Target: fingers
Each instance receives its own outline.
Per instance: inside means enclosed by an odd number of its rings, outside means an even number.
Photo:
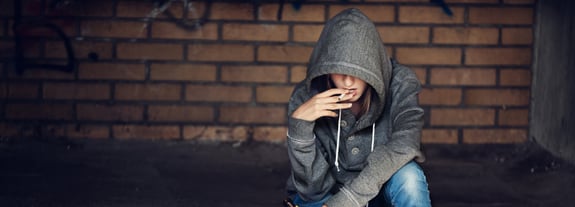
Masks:
[[[318,94],[317,97],[322,98],[329,97],[342,94],[346,94],[349,93],[349,90],[345,89],[337,88],[332,88],[334,89],[330,89]]]
[[[347,109],[352,107],[352,104],[350,103],[332,103],[330,104],[325,104],[317,105],[319,110],[332,110]]]
[[[349,90],[343,89],[339,89],[337,90],[331,91],[328,93],[323,92],[325,93],[318,94],[315,98],[316,103],[318,104],[335,103],[348,100],[352,98],[353,98],[353,96],[349,94]],[[329,89],[332,90],[334,89]],[[328,95],[331,94],[333,95]]]

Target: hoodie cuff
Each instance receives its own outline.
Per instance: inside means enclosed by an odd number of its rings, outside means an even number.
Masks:
[[[315,137],[313,133],[313,129],[315,125],[315,122],[311,122],[303,120],[290,117],[288,121],[289,123],[288,133],[287,134],[289,139],[292,139],[304,141],[309,141],[314,140]]]
[[[361,207],[361,205],[350,197],[348,197],[352,195],[346,195],[350,192],[342,192],[347,190],[343,188],[342,189],[328,200],[325,204],[329,207]]]

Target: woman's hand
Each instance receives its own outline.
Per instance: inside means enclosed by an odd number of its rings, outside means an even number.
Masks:
[[[348,100],[353,97],[349,95],[340,96],[343,94],[348,94],[349,90],[337,88],[333,88],[335,89],[330,89],[316,95],[304,103],[292,113],[292,117],[298,119],[309,121],[314,121],[321,117],[336,117],[339,115],[333,110],[347,109],[352,107],[352,103],[339,103],[339,102]]]

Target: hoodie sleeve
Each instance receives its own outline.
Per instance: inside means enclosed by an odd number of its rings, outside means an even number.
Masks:
[[[424,158],[420,151],[421,131],[423,124],[423,110],[418,104],[418,94],[421,86],[414,73],[405,67],[406,70],[398,71],[391,84],[392,99],[391,104],[391,112],[392,134],[390,140],[385,144],[377,146],[367,159],[367,165],[354,180],[342,187],[338,193],[332,197],[326,204],[330,207],[343,207],[364,206],[378,194],[384,183],[388,181],[391,176],[404,165],[415,158],[422,162]]]
[[[289,116],[288,121],[287,146],[292,172],[290,179],[298,193],[304,200],[311,201],[315,201],[321,199],[328,193],[335,181],[329,172],[329,164],[323,154],[321,148],[321,144],[318,143],[313,132],[315,122],[311,122],[299,119],[292,118],[291,115],[297,106],[301,105],[303,97],[299,97],[295,92],[290,101],[288,112]]]

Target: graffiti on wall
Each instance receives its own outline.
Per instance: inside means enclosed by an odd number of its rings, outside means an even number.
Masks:
[[[67,72],[73,72],[77,66],[77,62],[73,47],[69,38],[62,27],[73,27],[74,22],[59,24],[55,24],[49,20],[51,16],[56,16],[67,13],[69,10],[73,10],[75,6],[85,3],[84,1],[76,0],[45,0],[29,1],[24,5],[23,1],[17,0],[13,0],[14,12],[14,23],[12,27],[14,38],[14,63],[16,71],[21,74],[27,69],[37,68],[57,70]],[[169,21],[181,28],[187,30],[198,30],[209,21],[211,8],[213,0],[203,0],[203,11],[197,11],[195,4],[199,1],[183,0],[152,0],[153,7],[146,16],[147,22],[154,21],[157,17],[161,15]],[[32,40],[30,36],[39,35],[33,33],[38,31],[39,27],[57,36],[65,48],[66,60],[64,64],[58,64],[36,63],[32,59],[24,57],[26,50]],[[451,16],[452,14],[451,10],[443,0],[430,0],[430,2],[442,8],[443,12]],[[278,0],[279,5],[277,13],[277,20],[281,21],[283,11],[286,4],[286,0]],[[287,3],[291,4],[296,11],[300,9],[305,0],[288,0]],[[175,15],[170,9],[176,3],[183,5],[182,15]],[[256,8],[260,6],[262,0],[241,0],[233,3],[251,3]],[[91,52],[87,57],[96,62],[99,58],[97,53]],[[45,18],[23,18],[23,10],[28,15],[36,17],[47,17]],[[258,16],[257,9],[254,9],[254,16]],[[149,24],[144,24],[142,31],[146,28]],[[339,0],[346,3],[349,0]]]

